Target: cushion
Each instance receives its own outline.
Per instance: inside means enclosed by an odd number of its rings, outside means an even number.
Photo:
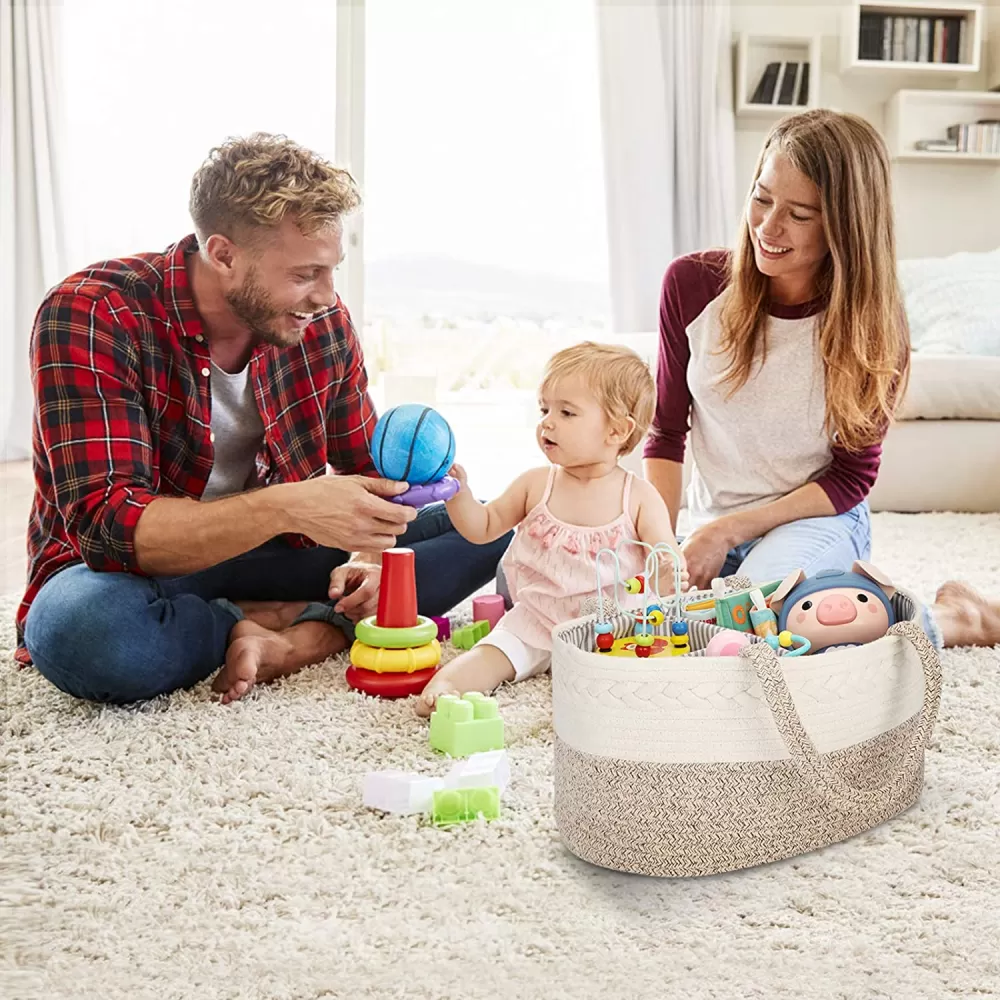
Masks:
[[[915,351],[936,354],[964,354],[1000,357],[1000,248],[989,252],[959,252],[946,257],[905,260],[898,263],[898,273],[910,328],[912,345]]]
[[[1000,355],[991,357],[954,354],[935,355],[915,351],[912,356],[911,376],[908,391],[897,416],[898,420],[925,419],[951,419],[1000,420]]]

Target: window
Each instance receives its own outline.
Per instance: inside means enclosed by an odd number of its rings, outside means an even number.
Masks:
[[[187,207],[190,179],[211,148],[227,137],[261,131],[282,133],[332,159],[334,155],[335,101],[336,4],[302,0],[283,0],[278,17],[272,0],[93,0],[65,5],[62,70],[67,84],[68,161],[72,168],[65,180],[69,263],[73,270],[103,258],[160,250],[193,230]]]

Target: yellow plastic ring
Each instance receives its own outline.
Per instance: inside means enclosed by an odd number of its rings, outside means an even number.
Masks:
[[[418,615],[416,625],[404,628],[394,628],[379,626],[376,622],[376,616],[370,616],[358,622],[355,627],[355,637],[368,646],[390,649],[400,649],[420,647],[436,639],[438,634],[437,624],[432,620]]]
[[[440,643],[435,639],[429,643],[413,648],[398,649],[374,647],[357,640],[353,643],[350,654],[351,663],[358,668],[380,673],[410,673],[436,666],[440,662]]]

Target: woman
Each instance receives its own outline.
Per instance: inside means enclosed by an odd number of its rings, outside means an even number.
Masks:
[[[888,153],[878,133],[858,116],[817,109],[781,120],[770,132],[760,154],[735,251],[710,251],[679,258],[666,271],[661,302],[657,413],[644,451],[646,475],[664,497],[674,523],[680,506],[685,438],[690,430],[695,468],[687,495],[691,529],[683,547],[692,584],[704,588],[712,578],[738,572],[756,581],[777,580],[798,567],[810,574],[870,557],[871,530],[867,497],[878,472],[882,439],[905,389],[909,370],[909,336],[897,278]],[[1000,607],[959,584],[945,584],[924,625],[936,645],[1000,643]]]

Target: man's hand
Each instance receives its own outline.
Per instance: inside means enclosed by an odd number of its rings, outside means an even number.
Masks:
[[[707,589],[711,587],[711,581],[721,573],[729,551],[733,544],[728,527],[720,520],[716,521],[699,528],[686,538],[681,547],[685,560],[690,581],[696,589]]]
[[[269,488],[284,531],[302,533],[321,545],[350,552],[383,550],[394,546],[396,541],[416,515],[416,509],[405,505],[390,503],[386,498],[401,494],[408,488],[406,483],[355,476],[327,475],[296,483],[280,484]]]
[[[381,576],[381,565],[359,560],[350,561],[334,569],[331,573],[328,595],[331,600],[337,600],[334,610],[343,614],[354,622],[375,614],[377,610]]]

